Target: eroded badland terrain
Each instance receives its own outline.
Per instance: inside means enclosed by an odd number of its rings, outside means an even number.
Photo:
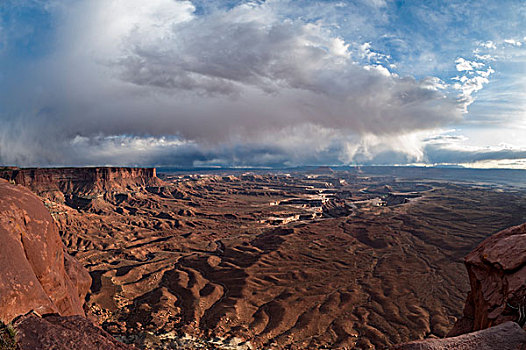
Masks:
[[[258,348],[316,349],[331,348],[382,349],[401,342],[432,336],[444,337],[460,316],[470,285],[462,259],[487,237],[503,229],[526,221],[526,197],[523,189],[475,183],[431,180],[409,180],[392,176],[372,176],[355,171],[334,171],[325,167],[304,172],[266,174],[235,172],[227,174],[192,174],[156,173],[153,169],[89,168],[85,169],[4,169],[0,175],[37,193],[56,221],[67,252],[88,269],[92,279],[86,305],[87,314],[115,337],[140,348]]]

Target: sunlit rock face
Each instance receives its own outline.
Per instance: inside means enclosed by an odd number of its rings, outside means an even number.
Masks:
[[[83,306],[84,299],[90,287],[91,279],[87,271],[74,259],[66,253],[57,228],[50,214],[38,197],[33,194],[25,187],[13,185],[4,180],[0,180],[0,320],[7,323],[16,317],[33,310],[41,314],[50,313],[58,313],[62,315],[84,315]]]
[[[103,167],[90,167],[88,168],[8,168],[0,170],[0,177],[29,188],[34,192],[43,197],[49,197],[49,193],[61,192],[63,196],[73,193],[79,195],[92,195],[104,192],[120,191],[139,187],[160,185],[162,181],[156,177],[156,168],[125,168]]]
[[[91,284],[91,278],[87,270],[75,259],[66,253],[56,225],[50,213],[38,197],[22,186],[16,186],[0,178],[0,322],[11,323],[14,330],[18,350],[45,350],[49,349],[66,350],[72,349],[87,350],[95,349],[108,350],[122,350],[130,348],[120,343],[85,317],[83,305]]]

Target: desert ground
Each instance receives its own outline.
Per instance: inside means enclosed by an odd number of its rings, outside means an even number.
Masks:
[[[499,185],[424,179],[417,180],[320,168],[308,172],[254,173],[238,172],[215,174],[161,173],[154,183],[115,187],[61,186],[54,188],[41,184],[35,188],[59,225],[60,233],[69,253],[88,269],[93,280],[87,299],[88,315],[118,339],[141,348],[301,349],[383,349],[404,341],[446,335],[460,315],[470,286],[462,258],[485,238],[502,229],[526,221],[526,197],[523,190]]]

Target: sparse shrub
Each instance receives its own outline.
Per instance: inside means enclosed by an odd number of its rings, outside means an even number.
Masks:
[[[1,322],[0,323],[0,350],[15,350],[17,349],[16,340],[16,330],[13,326],[9,324],[7,325]]]

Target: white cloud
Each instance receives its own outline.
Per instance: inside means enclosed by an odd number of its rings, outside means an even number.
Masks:
[[[358,46],[358,55],[367,62],[372,63],[378,63],[383,61],[387,62],[391,58],[389,55],[383,54],[379,52],[373,51],[372,47],[370,42],[366,42]]]
[[[522,42],[514,40],[515,39],[505,39],[504,42],[505,43],[516,46],[522,46]]]
[[[486,71],[476,71],[476,73],[480,75],[482,77],[486,78],[490,76],[491,74],[495,73],[495,70],[493,68],[489,67]]]
[[[483,67],[485,64],[481,62],[471,61],[469,61],[461,57],[459,57],[455,62],[457,71],[470,71]]]
[[[495,43],[492,41],[488,41],[481,43],[480,46],[488,49],[495,49],[497,48]]]
[[[496,71],[491,67],[489,67],[485,70],[480,70],[480,68],[484,67],[485,63],[459,57],[455,60],[456,66],[456,70],[459,72],[464,72],[465,75],[451,78],[451,80],[458,81],[452,85],[454,89],[461,91],[460,98],[464,105],[464,113],[467,113],[467,107],[474,102],[474,93],[482,89],[485,85],[489,83],[489,76]]]
[[[336,56],[338,56],[348,58],[350,57],[349,46],[343,39],[339,38],[335,38],[331,40],[330,52]]]
[[[478,60],[489,61],[495,61],[495,58],[491,55],[487,54],[483,55],[476,53],[475,56]]]
[[[471,78],[464,76],[460,78],[460,82],[454,84],[454,88],[461,91],[461,97],[463,98],[466,107],[474,101],[472,94],[482,89],[485,84],[489,83],[489,81],[486,77],[480,76],[475,76]]]
[[[424,87],[431,90],[437,91],[441,90],[445,90],[449,85],[447,84],[442,80],[436,77],[428,77],[422,80],[423,86]]]
[[[374,7],[380,8],[388,6],[387,5],[387,0],[364,0],[366,3]]]
[[[365,70],[370,71],[375,71],[379,73],[384,76],[389,77],[391,76],[391,72],[385,67],[381,65],[377,64],[379,65],[367,65],[363,67]]]
[[[161,45],[163,40],[168,40],[174,35],[172,26],[190,21],[194,16],[195,7],[190,1],[154,0],[147,1],[139,0],[113,0],[105,1],[95,0],[72,5],[67,8],[67,20],[61,33],[65,49],[81,54],[91,53],[101,60],[105,56],[109,59],[114,59],[129,47],[129,38],[133,37],[136,42],[149,43],[153,45]]]

